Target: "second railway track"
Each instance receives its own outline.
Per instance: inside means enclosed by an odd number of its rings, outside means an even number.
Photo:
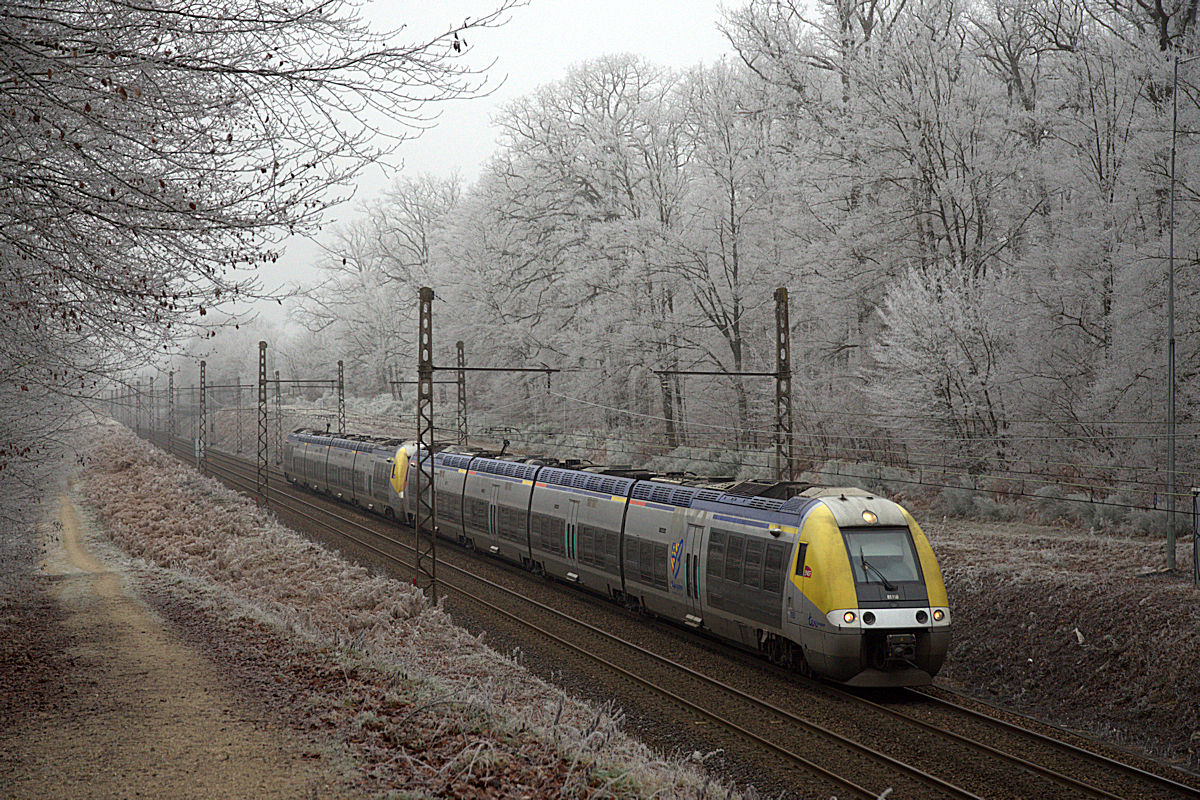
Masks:
[[[730,750],[732,762],[745,750],[755,767],[731,770],[740,781],[757,774],[759,788],[815,786],[819,780],[859,796],[874,797],[891,788],[890,797],[983,797],[992,798],[1059,797],[1144,798],[1200,797],[1197,787],[962,707],[939,697],[917,694],[907,702],[880,703],[823,683],[801,679],[752,656],[723,647],[674,626],[648,624],[616,606],[563,588],[552,588],[536,576],[446,544],[440,568],[455,580],[440,580],[488,626],[501,619],[576,662],[585,676],[598,668],[620,687],[622,705],[633,690],[652,715],[657,707],[729,730],[744,746]],[[271,470],[271,499],[281,513],[303,520],[378,559],[412,569],[406,557],[412,532],[342,503],[294,489]],[[210,449],[209,466],[236,489],[254,492],[254,464]],[[190,450],[178,439],[172,451],[190,460]]]

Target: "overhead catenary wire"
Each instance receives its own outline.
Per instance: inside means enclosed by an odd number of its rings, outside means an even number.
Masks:
[[[1165,492],[1159,488],[1167,485],[1162,482],[1140,482],[1124,481],[1125,486],[1104,485],[1052,478],[1031,471],[1012,474],[976,473],[939,464],[901,466],[877,464],[878,467],[913,471],[913,467],[920,467],[947,475],[958,475],[971,478],[975,483],[981,480],[1016,481],[1035,483],[1069,489],[1103,493],[1107,494],[1121,488],[1134,493],[1164,496]],[[565,435],[623,444],[661,445],[656,441],[635,438],[608,436],[592,433],[575,432]],[[728,460],[686,455],[673,452],[661,454],[663,458],[699,463],[714,463],[744,466],[744,460]],[[562,442],[549,439],[552,434],[517,434],[518,439],[524,439],[566,447]],[[769,452],[765,450],[729,449],[724,450],[728,454],[763,456]],[[955,484],[944,484],[949,488],[973,488]],[[590,449],[585,445],[568,446],[578,450]],[[870,476],[874,479],[890,481],[892,477]],[[1004,491],[985,488],[980,491]],[[825,454],[825,460],[836,460]],[[1139,488],[1145,486],[1153,488]]]
[[[877,476],[846,472],[825,472],[818,470],[808,470],[813,473],[868,481],[882,480],[886,482],[957,490],[980,494],[1001,495],[1012,497],[1022,497],[1083,505],[1101,506],[1119,508],[1128,510],[1152,512],[1162,512],[1163,508],[1104,500],[1065,498],[1052,498],[1025,491],[988,488],[976,488],[938,482],[895,477],[881,478]],[[543,440],[533,439],[534,442],[541,441],[545,444],[555,444],[564,449],[587,453],[591,448],[585,446],[564,445]],[[707,459],[686,459],[682,460],[701,461],[705,463],[712,463]],[[739,462],[728,462],[732,465]]]
[[[1165,434],[1094,436],[1066,435],[1061,436],[996,434],[962,437],[948,437],[944,435],[932,435],[925,437],[897,437],[896,441],[937,441],[941,442],[950,441],[973,442],[1000,440],[1008,442],[1023,441],[1122,441],[1155,440],[1164,438]],[[634,411],[552,391],[548,394],[579,404],[599,408],[607,411],[659,422],[672,421],[679,425],[679,420],[671,420],[663,416]],[[774,430],[739,428],[735,426],[712,423],[693,422],[687,424],[696,427],[735,433],[757,433],[764,437],[774,436]],[[839,436],[836,434],[802,434],[794,431],[793,437]],[[841,415],[843,412],[829,412],[833,415]],[[1192,436],[1200,436],[1198,431]]]
[[[936,456],[941,454],[923,451],[885,447],[859,447],[843,445],[840,449],[845,451],[875,454],[880,453],[892,455],[895,460],[919,467],[935,468],[945,464],[912,461],[912,456]],[[857,442],[862,441],[866,434],[809,434],[793,432],[792,437],[802,447],[813,449],[813,445],[804,444],[804,439],[820,441],[822,445],[831,440]],[[1023,437],[1003,440],[1007,443],[1022,441],[1061,441],[1072,442],[1079,441],[1081,437]],[[1106,441],[1159,441],[1163,436],[1145,436],[1131,437],[1123,436],[1099,439]],[[976,444],[990,440],[970,438],[958,439],[939,437],[927,439],[922,438],[914,441],[959,441],[963,443]],[[1114,469],[1119,467],[1089,467],[1073,462],[1048,462],[1047,464],[1078,469]],[[560,394],[560,397],[587,405],[620,412],[618,408]],[[628,411],[636,416],[657,420],[665,418]],[[1183,438],[1200,439],[1200,432],[1192,434],[1184,434]],[[711,426],[733,432],[737,429],[721,426]],[[1155,468],[1146,468],[1148,472]]]
[[[921,469],[947,469],[945,454],[874,444],[868,447],[858,446],[868,434],[808,434],[794,431],[793,440],[819,458],[865,454],[874,459],[884,456],[889,458],[892,466]],[[1073,462],[1042,460],[1043,464],[1068,470],[1097,473],[1126,472],[1158,472],[1155,467],[1120,464],[1104,464],[1090,465]],[[561,399],[604,410],[633,416],[653,421],[665,421],[665,417],[637,412],[548,390],[553,395]],[[1024,470],[1008,467],[1000,469],[1003,475],[987,475],[977,474],[977,478],[991,477],[1004,480],[1037,479],[1043,474],[1030,469]],[[1159,436],[1094,437],[1098,441],[1130,442],[1159,440]],[[1076,437],[1021,437],[1020,441],[1057,441],[1075,442],[1080,439]],[[1105,491],[1115,487],[1108,484],[1103,486],[1077,482],[1071,485],[1091,491]],[[734,432],[738,429],[727,426],[696,423],[698,427]],[[947,441],[946,436],[912,439],[908,441]],[[986,438],[962,438],[962,442],[972,444],[987,442]],[[1166,485],[1166,482],[1141,482],[1138,486]],[[645,444],[662,444],[659,440],[632,440]],[[1059,485],[1068,485],[1061,478],[1046,481]],[[829,452],[831,442],[839,444],[836,453]],[[1011,437],[1003,440],[1005,444],[1011,444],[1018,440]],[[1153,489],[1132,488],[1139,492],[1153,492]],[[1123,483],[1136,483],[1128,478],[1118,478]],[[806,440],[815,441],[820,445],[804,444]],[[921,457],[931,457],[935,461],[921,461]]]

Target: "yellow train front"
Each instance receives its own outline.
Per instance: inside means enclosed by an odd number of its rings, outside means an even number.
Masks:
[[[928,684],[940,668],[949,647],[951,623],[948,600],[941,573],[927,538],[907,511],[891,501],[853,489],[826,489],[817,491],[802,512],[790,579],[785,595],[784,636],[788,641],[785,650],[799,643],[805,665],[814,673],[853,686],[889,687]]]

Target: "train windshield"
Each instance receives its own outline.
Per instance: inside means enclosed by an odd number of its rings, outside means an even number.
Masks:
[[[866,528],[860,529],[842,529],[856,583],[883,583],[917,581],[921,580],[916,556],[908,530],[904,528]]]

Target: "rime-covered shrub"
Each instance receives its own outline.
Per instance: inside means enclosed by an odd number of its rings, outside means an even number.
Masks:
[[[837,460],[827,460],[800,474],[799,480],[804,483],[831,486],[851,486],[883,496],[900,496],[911,497],[920,493],[921,485],[919,477],[916,473],[893,466]]]
[[[471,710],[497,736],[528,732],[578,771],[590,771],[635,789],[627,794],[661,797],[694,797],[706,790],[719,799],[734,796],[727,787],[717,785],[689,765],[684,757],[665,759],[620,731],[622,713],[610,705],[596,707],[577,700],[526,672],[514,659],[501,656],[463,629],[415,587],[348,562],[285,527],[250,500],[201,475],[122,429],[100,439],[88,456],[90,466],[80,485],[111,543],[177,583],[197,587],[286,636],[331,653],[351,651],[380,670],[403,676],[432,702],[452,708]],[[368,708],[356,718],[361,730],[378,724],[378,717]]]
[[[975,512],[975,492],[968,489],[946,487],[941,490],[934,505],[935,511],[949,517],[964,518],[972,516]]]
[[[1038,518],[1043,522],[1051,522],[1068,519],[1071,514],[1071,504],[1065,499],[1065,495],[1060,488],[1054,485],[1048,485],[1037,488],[1033,493],[1035,497],[1033,505]]]
[[[978,519],[992,521],[1011,521],[1020,517],[1017,507],[1011,503],[1006,503],[995,500],[985,494],[975,492],[973,502],[973,516]]]
[[[755,450],[743,452],[741,464],[735,476],[738,480],[748,480],[752,479],[767,480],[773,479],[775,474],[773,450]]]
[[[715,447],[681,446],[664,455],[652,458],[645,464],[648,469],[659,472],[691,473],[699,475],[738,476],[742,471],[744,454]]]
[[[802,472],[799,478],[800,482],[816,485],[831,486],[852,486],[868,491],[872,490],[868,483],[864,480],[854,464],[837,460],[828,460]]]
[[[1094,503],[1092,507],[1092,526],[1098,530],[1105,531],[1124,531],[1130,529],[1130,510],[1124,506],[1132,505],[1131,499],[1127,496],[1119,494],[1107,496],[1103,503]]]

